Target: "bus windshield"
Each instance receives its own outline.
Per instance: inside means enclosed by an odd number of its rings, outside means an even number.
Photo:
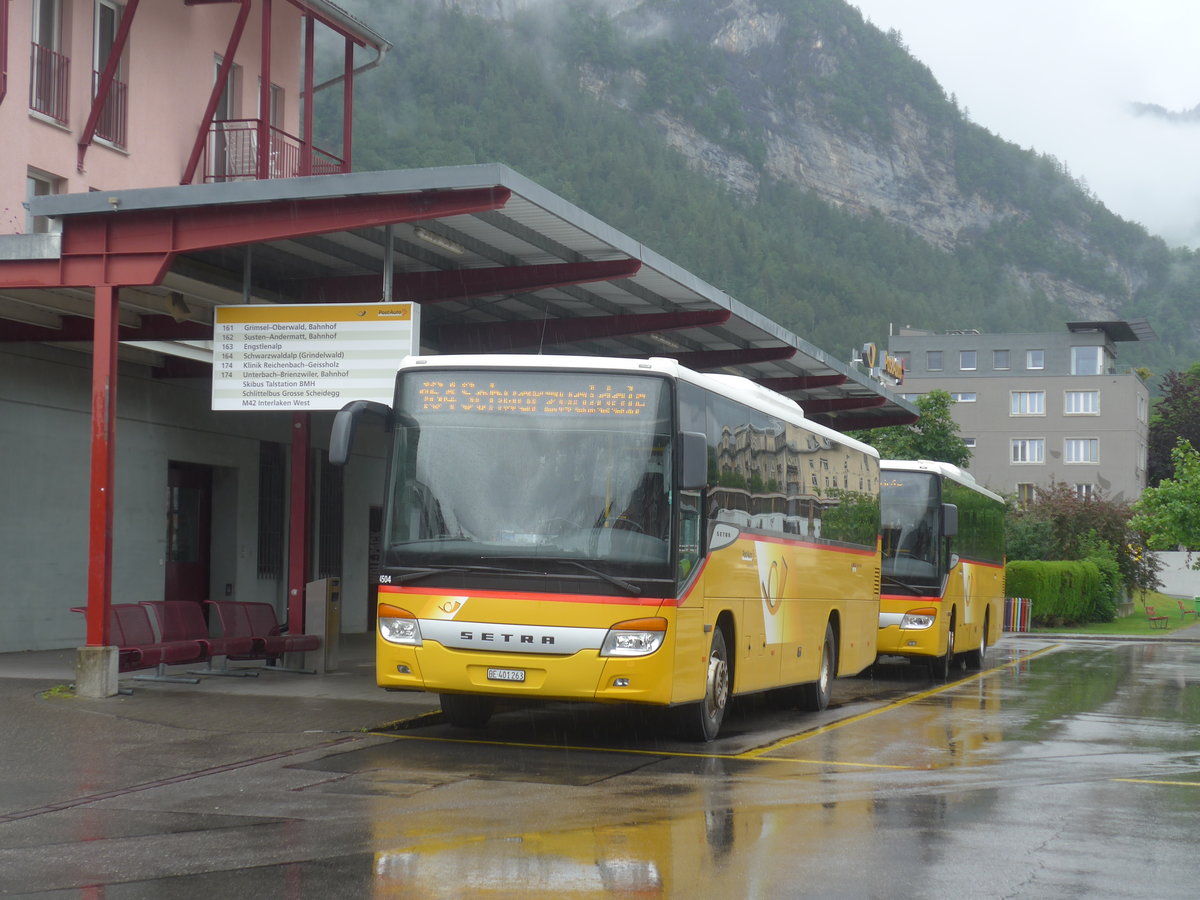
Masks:
[[[883,576],[907,585],[928,587],[939,585],[943,573],[939,565],[940,533],[940,500],[937,478],[932,474],[890,470],[881,474],[882,570]]]
[[[541,571],[561,560],[562,569],[584,565],[610,576],[665,577],[670,563],[671,395],[666,379],[590,372],[440,369],[402,373],[397,389],[397,416],[384,533],[384,565],[418,568],[491,565]]]

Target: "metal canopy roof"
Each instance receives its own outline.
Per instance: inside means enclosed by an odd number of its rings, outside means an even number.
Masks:
[[[915,422],[917,409],[850,365],[838,360],[637,242],[503,165],[491,164],[36,197],[31,203],[32,214],[60,219],[62,235],[0,237],[0,340],[90,341],[91,284],[121,283],[121,340],[206,340],[212,337],[212,306],[246,302],[319,302],[411,300],[421,303],[423,352],[533,352],[628,357],[669,356],[695,369],[742,375],[794,397],[811,418],[841,430]],[[176,359],[155,358],[170,371],[183,374]],[[389,292],[383,283],[386,271],[393,272]]]

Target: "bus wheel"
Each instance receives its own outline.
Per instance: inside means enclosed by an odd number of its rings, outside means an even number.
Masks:
[[[949,680],[955,660],[955,624],[952,620],[947,638],[947,650],[945,655],[932,658],[929,664],[932,677],[938,680],[944,681]]]
[[[836,665],[836,649],[833,629],[831,625],[827,624],[822,650],[818,678],[815,682],[799,686],[798,693],[798,705],[800,709],[808,711],[822,711],[827,708],[831,698],[832,686]]]
[[[462,694],[440,694],[440,702],[443,715],[451,725],[464,728],[482,728],[487,724],[493,713],[495,705],[493,698],[476,695]]]
[[[730,674],[726,644],[722,629],[718,626],[714,631],[707,667],[705,696],[702,701],[681,707],[678,712],[680,728],[683,737],[688,740],[709,742],[715,739],[719,732],[730,696]]]
[[[975,669],[981,669],[984,667],[987,648],[987,637],[989,626],[989,622],[986,616],[981,636],[979,646],[976,650],[968,651],[965,655],[965,661],[968,668]]]

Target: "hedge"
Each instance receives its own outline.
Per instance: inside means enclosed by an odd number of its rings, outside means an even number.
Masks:
[[[1030,598],[1032,602],[1031,617],[1035,625],[1056,627],[1111,619],[1110,603],[1105,590],[1102,574],[1098,566],[1091,561],[1030,561],[1021,560],[1008,562],[1006,566],[1006,592],[1009,596]]]

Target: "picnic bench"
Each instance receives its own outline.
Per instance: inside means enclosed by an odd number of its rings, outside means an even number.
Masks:
[[[1167,629],[1168,625],[1168,616],[1161,614],[1157,614],[1156,607],[1146,604],[1145,608],[1151,627],[1156,628]]]

